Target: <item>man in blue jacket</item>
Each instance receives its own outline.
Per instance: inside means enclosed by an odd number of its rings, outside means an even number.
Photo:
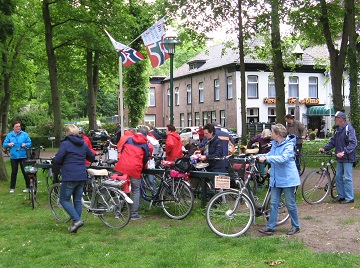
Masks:
[[[26,189],[22,192],[29,192],[29,186],[30,182],[25,172],[23,162],[27,159],[26,148],[30,148],[32,145],[31,139],[27,133],[21,130],[21,121],[14,121],[12,125],[14,130],[7,134],[5,139],[3,143],[3,148],[10,148],[10,153],[11,167],[12,169],[11,174],[10,193],[14,193],[16,185],[16,181],[18,170],[19,163],[26,183]]]
[[[354,190],[352,178],[352,173],[353,165],[356,161],[356,153],[357,141],[356,134],[354,129],[346,120],[346,116],[344,112],[338,111],[335,115],[335,123],[337,127],[334,136],[330,140],[324,147],[319,149],[320,153],[321,152],[327,151],[335,147],[335,151],[337,160],[336,181],[336,185],[338,193],[338,197],[334,199],[334,202],[339,202],[342,204],[354,203]]]

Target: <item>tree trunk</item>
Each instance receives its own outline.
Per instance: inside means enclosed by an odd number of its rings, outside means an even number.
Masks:
[[[2,73],[2,77],[4,82],[3,86],[4,92],[3,96],[0,101],[0,112],[1,116],[0,119],[1,133],[5,134],[8,130],[8,114],[10,103],[10,80],[11,74],[6,70],[9,70],[5,67]],[[3,66],[6,66],[8,62],[7,58],[7,54],[3,52],[2,55]]]
[[[61,111],[60,100],[60,94],[58,86],[57,68],[56,59],[53,43],[53,26],[51,25],[51,21],[49,5],[55,2],[49,2],[49,0],[43,0],[43,16],[45,28],[45,36],[46,48],[48,63],[50,84],[52,97],[52,103],[54,119],[54,129],[55,141],[54,143],[56,147],[59,147],[62,136]]]
[[[354,0],[346,0],[347,4],[346,5],[346,9],[349,20],[349,42],[348,57],[349,69],[350,91],[350,115],[351,123],[354,127],[358,138],[360,133],[360,113],[358,93],[357,82],[358,84],[358,70],[359,72],[358,60],[359,56],[356,47],[357,36],[356,32],[355,21],[355,11]]]
[[[96,116],[96,94],[94,85],[93,68],[93,52],[89,49],[88,49],[86,54],[87,70],[87,74],[88,94],[89,98],[88,107],[89,128],[90,129],[97,129]]]
[[[282,53],[281,39],[280,32],[279,4],[278,0],[272,0],[271,3],[271,42],[273,58],[273,68],[275,84],[276,94],[276,119],[277,123],[284,124],[285,126],[285,114],[286,116],[285,101],[284,68],[283,64]]]
[[[242,1],[238,0],[238,25],[239,29],[238,38],[239,51],[240,61],[240,69],[241,91],[241,100],[240,98],[241,106],[241,118],[242,129],[241,138],[242,136],[241,142],[242,146],[247,144],[247,136],[246,113],[246,82],[245,84],[246,78],[245,72],[244,49],[243,30],[242,9]]]
[[[3,141],[2,140],[2,135],[0,132],[0,181],[8,181],[8,175],[5,167],[5,163],[3,158],[2,147],[3,149],[2,145]]]
[[[322,25],[323,31],[328,49],[330,58],[331,81],[332,85],[333,101],[335,111],[344,110],[342,88],[343,71],[344,71],[346,55],[347,51],[347,47],[349,32],[349,21],[347,12],[346,11],[344,15],[343,30],[341,42],[340,51],[335,48],[333,39],[331,35],[330,29],[330,25],[328,16],[326,0],[320,0],[321,10],[321,14],[320,21]],[[347,4],[348,0],[345,3],[345,9],[347,10]]]

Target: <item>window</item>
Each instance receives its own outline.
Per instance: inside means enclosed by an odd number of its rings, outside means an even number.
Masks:
[[[290,77],[289,78],[289,97],[293,97],[294,98],[299,97],[299,88],[298,77],[294,76]]]
[[[318,98],[318,78],[316,77],[309,77],[309,98]]]
[[[187,115],[187,122],[188,126],[192,126],[192,115],[193,114],[189,113]]]
[[[220,84],[219,79],[215,79],[214,82],[214,99],[215,101],[219,101],[220,99]]]
[[[156,115],[151,114],[147,114],[146,116],[145,114],[144,120],[144,124],[146,125],[150,125],[155,126],[156,124],[155,125],[156,121]]]
[[[199,84],[199,103],[203,103],[204,101],[204,84],[205,83],[201,82]]]
[[[151,87],[150,89],[149,87],[148,98],[148,106],[155,106],[155,88]]]
[[[276,93],[275,82],[274,78],[270,77],[268,79],[268,98],[276,98]]]
[[[185,124],[184,113],[180,113],[180,127],[183,127],[181,128],[185,127]]]
[[[248,78],[247,87],[247,95],[249,99],[254,99],[258,98],[258,76],[249,75],[247,78]]]
[[[295,107],[288,107],[288,114],[292,114],[290,115],[295,116]]]
[[[225,126],[226,125],[225,122],[225,110],[220,110],[220,122],[221,126]]]
[[[179,106],[180,101],[179,96],[179,87],[176,87],[175,90],[175,105],[178,106]]]
[[[199,112],[195,112],[195,126],[199,126],[200,124],[200,116]]]
[[[192,89],[190,84],[188,85],[187,86],[187,104],[191,104],[192,102]]]
[[[274,107],[269,107],[268,110],[268,122],[271,123],[275,123],[276,121],[276,108]]]
[[[227,99],[233,99],[233,83],[231,75],[230,77],[227,77]]]
[[[259,122],[259,109],[257,108],[247,108],[247,123],[255,123]]]
[[[208,111],[204,112],[203,113],[203,121],[202,125],[206,125],[208,122],[208,117],[210,116],[210,112],[206,112]]]
[[[168,89],[167,92],[167,99],[168,107],[170,107],[170,89]]]
[[[216,111],[212,111],[211,114],[211,123],[215,123],[217,121],[216,118]]]

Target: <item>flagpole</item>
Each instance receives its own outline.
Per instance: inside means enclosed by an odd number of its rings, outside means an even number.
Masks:
[[[120,117],[121,132],[121,136],[125,135],[124,134],[124,128],[125,128],[124,124],[124,120],[123,101],[123,84],[122,65],[122,58],[123,57],[119,56],[119,82],[118,107],[118,114]]]

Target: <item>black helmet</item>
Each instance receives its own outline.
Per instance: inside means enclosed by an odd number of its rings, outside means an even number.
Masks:
[[[83,127],[78,127],[79,134],[83,134],[84,132],[84,131]]]

